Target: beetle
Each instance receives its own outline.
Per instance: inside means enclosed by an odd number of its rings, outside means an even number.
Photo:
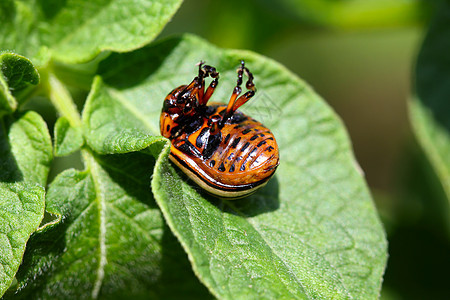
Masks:
[[[256,92],[253,75],[242,60],[237,70],[237,83],[231,95],[228,105],[215,103],[207,104],[219,82],[219,72],[213,67],[201,61],[198,65],[198,74],[189,85],[181,85],[170,92],[165,99],[160,117],[160,133],[171,141],[170,160],[176,165],[190,178],[206,191],[215,196],[228,199],[235,199],[247,196],[266,184],[273,175],[279,163],[279,152],[275,138],[271,131],[261,123],[237,110],[241,106],[253,97]],[[247,91],[241,95],[244,74],[247,78],[246,87]],[[213,79],[205,91],[205,80],[208,76]]]

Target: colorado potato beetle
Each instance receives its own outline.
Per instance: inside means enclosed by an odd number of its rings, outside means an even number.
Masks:
[[[214,103],[207,105],[209,100],[217,86],[219,81],[219,72],[213,67],[200,62],[198,66],[198,74],[190,84],[177,87],[168,94],[164,101],[160,121],[161,134],[171,141],[170,159],[190,178],[209,193],[222,198],[240,198],[250,194],[267,183],[274,173],[279,163],[279,152],[275,138],[271,131],[261,123],[237,110],[241,106],[255,95],[256,90],[253,80],[253,75],[242,60],[237,72],[237,83],[231,95],[228,105]],[[248,91],[241,95],[244,74],[247,78],[246,87]],[[205,79],[210,76],[212,80],[205,92]]]

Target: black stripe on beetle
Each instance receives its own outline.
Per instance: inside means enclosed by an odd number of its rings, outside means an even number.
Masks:
[[[225,136],[224,144],[228,144],[228,142],[230,138],[230,134],[227,134],[226,138]]]
[[[260,144],[259,142],[257,146],[258,148],[267,143],[264,139],[262,142],[261,140]]]
[[[240,141],[241,139],[241,137],[237,137],[239,138],[235,139],[231,145],[232,148],[236,148],[236,147]]]
[[[244,152],[242,151],[246,151],[244,150],[251,144],[248,142],[246,142],[240,150],[240,151]]]
[[[250,190],[266,182],[267,180],[268,179],[263,179],[254,183],[248,184],[243,184],[238,186],[234,186],[222,185],[214,183],[202,177],[197,173],[188,165],[187,165],[185,161],[176,156],[171,155],[174,159],[178,161],[178,163],[191,172],[198,178],[210,187],[224,191],[237,191]],[[230,197],[233,198],[233,196]]]

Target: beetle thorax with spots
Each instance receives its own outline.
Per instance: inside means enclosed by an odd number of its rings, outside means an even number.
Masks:
[[[237,84],[232,93],[228,105],[216,104],[207,104],[218,84],[219,74],[214,67],[200,63],[198,74],[189,85],[183,85],[176,88],[167,96],[164,102],[160,120],[161,133],[164,137],[169,138],[172,144],[170,158],[185,173],[198,184],[210,193],[224,198],[238,198],[249,194],[265,184],[275,171],[279,163],[278,147],[272,132],[259,122],[236,110],[254,96],[256,91],[252,74],[242,61],[240,66],[237,70]],[[248,79],[245,85],[248,91],[241,95],[244,74]],[[207,77],[212,77],[212,81],[205,91],[205,81]]]

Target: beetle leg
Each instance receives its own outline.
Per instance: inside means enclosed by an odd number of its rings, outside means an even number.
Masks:
[[[228,104],[225,112],[224,117],[222,121],[222,124],[224,124],[228,118],[232,117],[231,116],[234,112],[233,108],[236,100],[242,91],[242,89],[238,84],[234,89]]]
[[[214,91],[218,84],[218,75],[216,79],[215,77],[212,82],[210,84],[206,91],[206,92],[202,98],[201,105],[206,105],[208,101],[214,92]]]
[[[255,91],[251,90],[249,92],[248,90],[245,94],[241,96],[234,102],[233,107],[232,109],[233,113],[241,106],[247,102],[251,98],[255,95]]]
[[[254,79],[253,75],[249,70],[248,68],[244,66],[244,61],[241,61],[241,69],[246,75],[248,79],[246,83],[246,87],[248,90],[245,94],[239,97],[234,103],[232,109],[233,113],[241,106],[244,104],[251,98],[255,95],[256,91],[255,84],[254,86],[253,79]]]
[[[205,73],[205,77],[210,76],[213,78],[213,79],[208,88],[207,89],[205,94],[202,93],[201,97],[199,97],[200,101],[200,105],[206,105],[208,101],[214,92],[214,91],[218,84],[219,74],[214,67],[208,66],[210,65],[206,65],[202,67]],[[204,82],[203,80],[203,84],[204,86]]]
[[[204,61],[200,61],[198,64],[199,69],[198,70],[197,82],[198,92],[198,98],[200,102],[203,97],[204,93],[204,72],[202,69],[203,66],[205,62]]]
[[[256,89],[254,84],[253,81],[254,78],[252,73],[250,72],[248,68],[244,67],[243,66],[244,72],[247,75],[248,79],[246,83],[246,88],[249,90],[256,92]],[[242,62],[243,64],[243,61]]]
[[[218,78],[219,74],[219,72],[217,72],[216,68],[209,65],[204,65],[202,68],[202,69],[204,73],[204,78],[211,76],[213,78]]]
[[[235,101],[242,91],[241,85],[242,85],[244,69],[244,61],[241,61],[241,65],[237,70],[238,80],[237,78],[237,83],[234,89],[227,106],[226,111],[223,118],[221,122],[221,126],[224,126],[225,122],[231,117],[234,112],[233,108],[234,106]]]
[[[192,92],[196,93],[198,92],[197,85],[197,77],[195,77],[191,83],[189,85],[185,86],[183,90],[177,95],[177,102],[179,103],[183,103],[187,101],[191,96],[194,93]]]
[[[225,113],[223,118],[221,122],[221,126],[223,127],[225,123],[233,114],[236,110],[254,96],[256,92],[255,86],[253,82],[253,74],[249,70],[249,69],[245,67],[245,62],[241,59],[241,66],[238,68],[237,73],[238,77],[236,86],[233,91]],[[244,73],[248,78],[246,83],[246,87],[248,90],[246,93],[238,98],[242,90],[241,86],[243,82],[243,77]]]
[[[199,100],[198,104],[202,105],[203,103],[206,104],[206,101],[203,100],[205,92],[204,93],[205,79],[209,76],[216,78],[218,77],[218,73],[215,68],[205,64],[202,60],[197,64],[198,66],[198,76],[195,77],[189,85],[185,86],[185,88],[179,93],[178,97],[179,103],[184,102],[187,98],[191,98],[192,95],[196,95]]]

